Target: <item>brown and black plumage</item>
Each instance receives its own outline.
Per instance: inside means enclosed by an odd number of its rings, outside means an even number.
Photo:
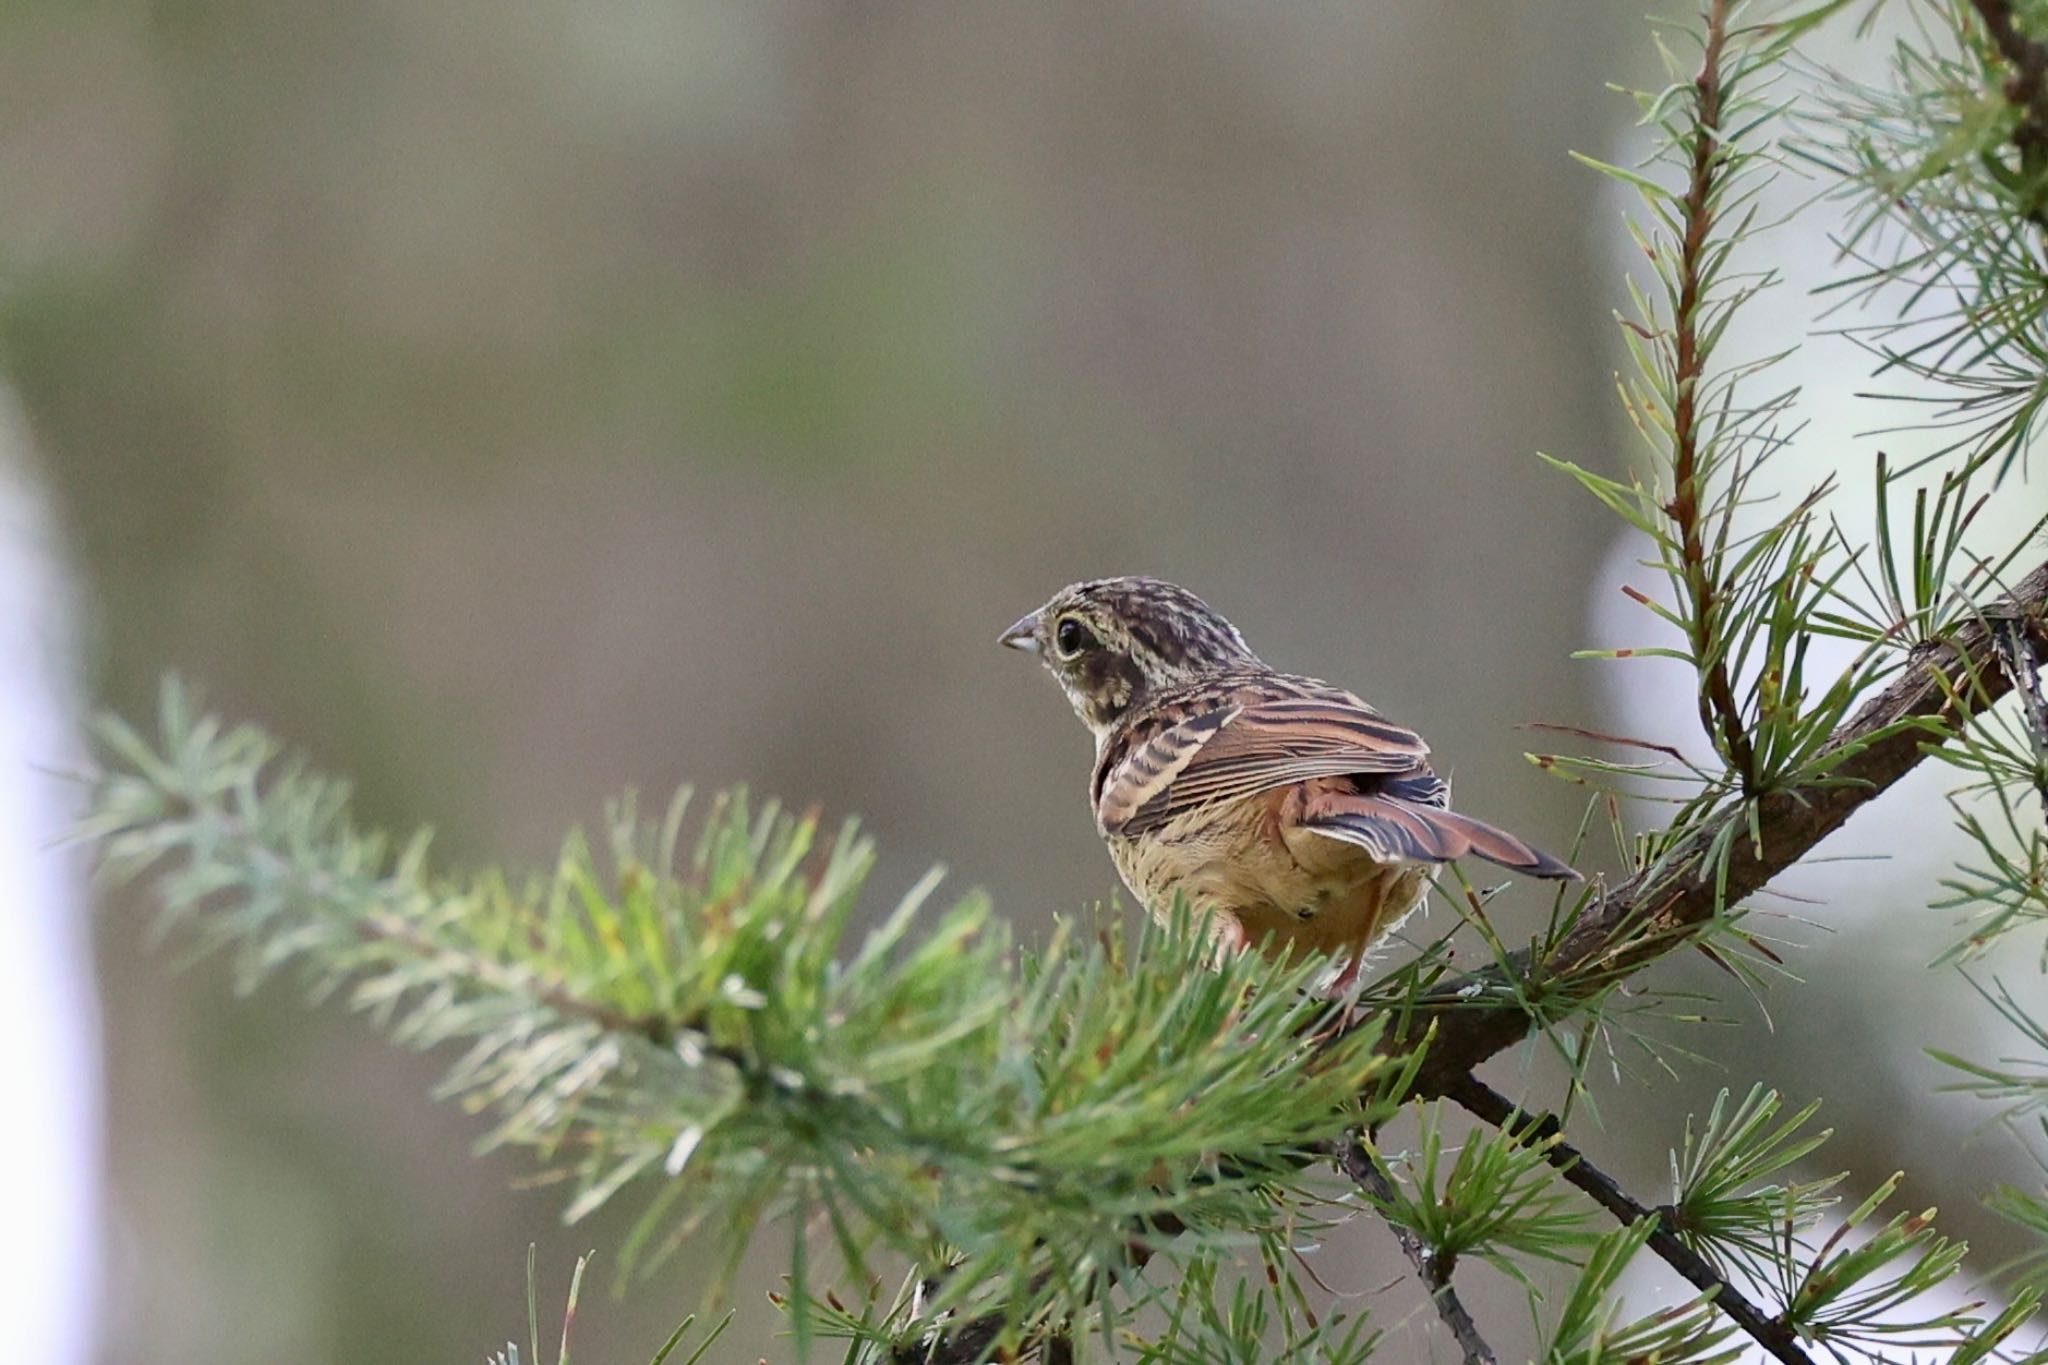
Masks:
[[[1164,581],[1129,576],[1073,584],[1002,634],[1002,643],[1039,654],[1096,740],[1091,790],[1096,823],[1126,884],[1155,916],[1166,916],[1179,896],[1204,916],[1220,943],[1350,953],[1353,963],[1423,900],[1437,864],[1472,855],[1542,878],[1575,878],[1573,869],[1501,829],[1448,809],[1448,787],[1428,766],[1429,747],[1416,732],[1390,721],[1350,692],[1310,678],[1276,672],[1254,655],[1237,630],[1193,594]]]

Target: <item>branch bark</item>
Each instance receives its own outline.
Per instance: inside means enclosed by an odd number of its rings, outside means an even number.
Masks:
[[[1700,670],[1699,717],[1748,792],[1755,780],[1755,756],[1733,688],[1726,651],[1720,648],[1719,633],[1724,604],[1706,557],[1701,490],[1706,475],[1700,397],[1709,346],[1702,340],[1700,324],[1708,273],[1705,260],[1711,239],[1724,150],[1719,131],[1723,109],[1721,66],[1729,15],[1728,0],[1716,0],[1707,10],[1700,72],[1694,80],[1697,132],[1681,212],[1683,225],[1678,266],[1679,294],[1673,319],[1672,497],[1663,509],[1678,529],[1681,572],[1693,609],[1687,613],[1689,643]]]
[[[1465,1365],[1496,1365],[1496,1357],[1450,1284],[1451,1263],[1440,1256],[1412,1231],[1388,1218],[1387,1224],[1428,1292],[1434,1308],[1459,1345]],[[1396,1195],[1385,1175],[1373,1161],[1356,1135],[1344,1141],[1336,1156],[1347,1176],[1374,1198],[1386,1203]]]
[[[1971,5],[1985,25],[1995,47],[2013,72],[2003,91],[2008,102],[2021,111],[2021,120],[2012,141],[2021,155],[2022,172],[2037,175],[2048,169],[2048,47],[2019,31],[2009,0],[1971,0]],[[2038,205],[2028,210],[2028,217],[2038,226],[2048,230],[2048,212]]]
[[[911,1340],[897,1346],[890,1354],[891,1365],[971,1365],[985,1358],[1010,1322],[1006,1314],[999,1311],[968,1319],[923,1340]],[[1188,1230],[1180,1218],[1169,1212],[1148,1217],[1126,1244],[1127,1267],[1133,1272],[1144,1269],[1159,1246]],[[1028,1336],[1016,1354],[1021,1359],[1036,1353],[1049,1365],[1055,1365],[1062,1352],[1070,1363],[1073,1356],[1073,1333],[1070,1324]],[[938,1276],[927,1280],[928,1292],[936,1293],[940,1282]],[[1044,1281],[1042,1277],[1034,1282],[1034,1294]]]
[[[1525,1038],[1541,1021],[1519,1002],[1533,989],[1548,991],[1554,1011],[1563,1014],[1687,940],[1691,931],[1761,888],[1901,778],[1973,716],[2012,690],[2012,677],[1999,658],[1999,631],[2019,631],[2038,654],[2048,652],[2048,563],[2043,564],[1940,645],[1923,649],[1901,676],[1863,706],[1829,741],[1826,784],[1771,792],[1727,810],[1602,898],[1547,956],[1538,961],[1525,949],[1506,965],[1461,977],[1435,990],[1424,1006],[1391,1026],[1384,1047],[1395,1054],[1413,1051],[1434,1028],[1414,1093],[1426,1098],[1448,1095],[1481,1063]],[[1718,886],[1711,850],[1732,836],[1732,845]]]
[[[2002,623],[1996,637],[2004,666],[2014,689],[2020,695],[2025,728],[2032,745],[2034,758],[2033,784],[2040,801],[2044,822],[2048,822],[2048,693],[2044,693],[2042,681],[2042,653],[2024,630],[2013,623]]]
[[[1649,1208],[1627,1194],[1614,1179],[1592,1165],[1560,1136],[1563,1130],[1552,1115],[1527,1115],[1490,1087],[1468,1075],[1447,1096],[1472,1113],[1523,1144],[1558,1137],[1548,1148],[1547,1160],[1571,1184],[1588,1195],[1625,1227],[1650,1218],[1655,1228],[1647,1241],[1651,1249],[1694,1287],[1712,1296],[1714,1304],[1774,1358],[1788,1365],[1815,1365],[1811,1356],[1800,1348],[1795,1333],[1781,1316],[1770,1316],[1746,1297],[1700,1255],[1678,1237],[1666,1210]]]

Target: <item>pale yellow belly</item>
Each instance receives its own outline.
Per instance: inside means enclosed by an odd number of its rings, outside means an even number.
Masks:
[[[1277,793],[1270,799],[1252,799],[1194,811],[1136,839],[1111,837],[1109,850],[1126,885],[1156,919],[1167,920],[1179,895],[1195,914],[1208,917],[1210,931],[1227,946],[1264,946],[1272,956],[1301,951],[1358,954],[1369,948],[1423,901],[1433,869],[1423,864],[1377,861],[1360,848],[1309,831],[1281,827]]]

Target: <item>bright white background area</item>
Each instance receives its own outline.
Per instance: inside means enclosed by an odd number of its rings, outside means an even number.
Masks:
[[[0,1179],[6,1182],[7,1235],[0,1239],[0,1313],[11,1359],[43,1365],[76,1365],[94,1358],[98,1296],[102,1147],[98,1025],[80,861],[53,846],[65,831],[77,790],[60,774],[78,764],[76,675],[68,596],[49,508],[34,486],[18,409],[0,391],[0,897],[0,1085],[10,1117],[0,1127]]]

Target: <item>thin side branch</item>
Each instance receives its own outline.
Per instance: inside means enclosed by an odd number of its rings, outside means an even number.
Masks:
[[[574,994],[545,980],[474,953],[460,951],[425,934],[400,917],[383,911],[367,915],[357,926],[358,936],[366,940],[395,943],[425,960],[455,964],[468,977],[507,994],[526,995],[562,1018],[587,1020],[608,1032],[636,1037],[659,1048],[671,1048],[689,1023],[657,1015],[630,1014]],[[750,1069],[750,1059],[738,1051],[706,1044],[698,1049],[708,1056],[717,1056],[744,1070]]]
[[[899,1344],[890,1354],[893,1365],[970,1365],[985,1358],[1008,1324],[1007,1316],[998,1311],[966,1320],[949,1331],[922,1341]],[[1168,1212],[1148,1217],[1125,1245],[1126,1265],[1133,1272],[1144,1269],[1160,1246],[1188,1229],[1178,1216]],[[1036,1350],[1051,1365],[1063,1350],[1071,1362],[1073,1350],[1073,1332],[1070,1326],[1029,1336],[1018,1354],[1027,1356]],[[936,1275],[926,1280],[926,1293],[937,1293],[943,1280]],[[1034,1284],[1034,1292],[1044,1284],[1042,1275]]]
[[[1982,20],[1996,49],[2013,71],[2003,91],[2008,102],[2021,111],[2021,120],[2012,141],[2021,155],[2021,168],[2025,174],[2038,175],[2048,168],[2048,47],[2020,32],[2008,0],[1971,0],[1971,6]],[[2048,214],[2038,204],[2028,210],[2028,218],[2048,230]]]
[[[1719,737],[1729,763],[1749,791],[1755,779],[1755,756],[1732,685],[1726,651],[1718,641],[1722,604],[1707,561],[1700,494],[1705,477],[1699,395],[1708,355],[1700,327],[1707,272],[1705,263],[1715,220],[1715,202],[1724,161],[1719,129],[1724,101],[1720,75],[1730,5],[1727,0],[1714,0],[1707,11],[1701,69],[1694,81],[1697,134],[1681,211],[1683,224],[1679,261],[1680,290],[1674,318],[1672,449],[1674,490],[1664,510],[1679,530],[1681,569],[1693,610],[1687,614],[1691,649],[1701,668],[1699,708],[1704,728]]]
[[[956,1330],[925,1345],[902,1345],[892,1351],[890,1358],[896,1365],[966,1365],[986,1359],[1007,1324],[1001,1314],[991,1314],[963,1324]]]
[[[1998,630],[2019,630],[2037,653],[2048,653],[2048,562],[1938,646],[1930,647],[1835,734],[1823,751],[1827,784],[1775,792],[1733,806],[1608,894],[1540,961],[1523,949],[1508,964],[1459,978],[1433,992],[1430,1002],[1390,1028],[1383,1046],[1396,1053],[1414,1050],[1432,1026],[1436,1031],[1412,1093],[1425,1098],[1446,1095],[1481,1063],[1525,1038],[1543,1020],[1515,1001],[1547,991],[1546,1017],[1567,1013],[1687,940],[1689,932],[1766,885],[1898,780],[1978,713],[2011,691],[2012,677],[1999,661]],[[1723,839],[1731,843],[1718,880],[1712,850]]]
[[[1449,1092],[1448,1097],[1520,1143],[1557,1139],[1548,1146],[1547,1159],[1570,1184],[1583,1191],[1625,1227],[1650,1219],[1655,1227],[1647,1240],[1650,1248],[1692,1286],[1711,1296],[1715,1305],[1774,1358],[1788,1365],[1814,1365],[1813,1358],[1800,1348],[1795,1333],[1782,1317],[1766,1314],[1676,1235],[1666,1211],[1647,1207],[1626,1193],[1614,1179],[1592,1165],[1579,1151],[1561,1139],[1562,1127],[1553,1116],[1524,1114],[1498,1092],[1474,1078],[1466,1077]]]
[[[1439,1256],[1415,1232],[1389,1219],[1387,1224],[1424,1285],[1437,1312],[1458,1343],[1466,1365],[1496,1365],[1496,1357],[1449,1281],[1453,1263]],[[1392,1201],[1396,1192],[1355,1135],[1343,1143],[1338,1153],[1340,1164],[1350,1178],[1376,1200]]]
[[[2048,821],[2048,694],[2044,694],[2042,679],[2042,653],[2024,631],[2013,622],[2001,623],[1997,636],[2002,661],[2014,689],[2020,694],[2026,732],[2031,742],[2034,759],[2034,785],[2040,800],[2044,821]]]

